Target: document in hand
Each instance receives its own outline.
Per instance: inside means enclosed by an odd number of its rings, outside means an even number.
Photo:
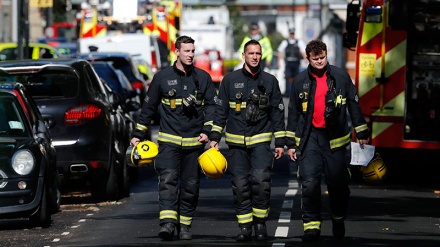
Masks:
[[[374,156],[375,152],[375,147],[371,145],[364,145],[363,149],[361,148],[359,143],[355,142],[351,142],[351,160],[350,164],[353,165],[367,166]]]

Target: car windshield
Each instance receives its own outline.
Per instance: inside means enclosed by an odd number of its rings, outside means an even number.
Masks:
[[[7,137],[28,136],[28,133],[25,127],[24,122],[22,116],[24,116],[23,111],[18,102],[12,95],[0,94],[0,137]]]
[[[24,74],[16,75],[12,76],[0,77],[1,80],[10,81],[14,81],[19,82],[26,86],[27,89],[33,98],[70,98],[78,96],[79,86],[78,79],[72,75],[55,73],[47,73],[45,74]]]

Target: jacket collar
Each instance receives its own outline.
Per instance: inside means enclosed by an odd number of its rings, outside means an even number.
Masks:
[[[181,76],[191,76],[194,70],[194,66],[191,66],[186,73],[178,68],[177,67],[176,62],[177,64],[176,60],[173,65],[173,70],[174,68],[175,73]]]
[[[254,75],[252,74],[244,68],[244,64],[242,70],[242,71],[245,76],[255,80],[256,79],[260,76],[261,72],[261,68],[259,68],[257,72]]]

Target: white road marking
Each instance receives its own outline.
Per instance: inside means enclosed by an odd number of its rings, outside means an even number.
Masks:
[[[280,217],[278,222],[281,223],[289,223],[291,219],[291,212],[282,211],[280,214]]]

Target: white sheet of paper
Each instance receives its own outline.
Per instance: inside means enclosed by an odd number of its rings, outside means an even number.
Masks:
[[[375,147],[371,145],[364,145],[363,149],[361,148],[359,143],[355,142],[351,142],[351,160],[350,164],[353,165],[367,166],[374,156],[375,152]]]

